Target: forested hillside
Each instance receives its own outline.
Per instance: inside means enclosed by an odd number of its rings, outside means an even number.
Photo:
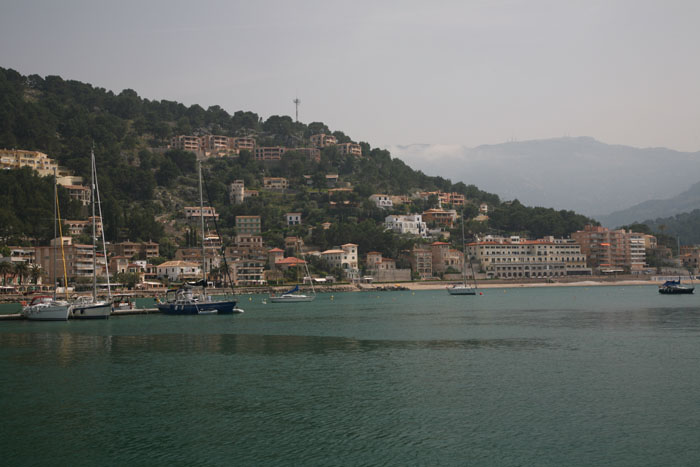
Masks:
[[[0,68],[0,147],[42,151],[78,175],[89,178],[89,154],[94,144],[102,197],[105,229],[108,241],[151,240],[173,244],[183,243],[182,206],[194,204],[197,198],[196,160],[194,153],[164,149],[173,135],[208,134],[255,137],[258,146],[310,147],[309,136],[322,132],[334,135],[340,143],[351,141],[350,137],[319,122],[305,124],[284,116],[272,116],[264,120],[251,111],[236,111],[232,115],[216,105],[205,109],[198,105],[188,107],[173,101],[153,101],[139,97],[132,89],[116,93],[78,81],[68,81],[56,76],[24,76],[13,70]],[[285,234],[308,232],[284,226],[283,213],[291,211],[302,212],[306,227],[331,222],[330,230],[314,229],[311,240],[321,248],[345,242],[359,243],[361,248],[393,253],[407,246],[407,241],[385,231],[380,224],[388,213],[367,200],[372,193],[407,195],[420,190],[464,193],[469,202],[463,211],[468,219],[475,217],[480,202],[489,203],[491,219],[486,223],[469,222],[470,233],[490,232],[528,236],[566,235],[594,221],[570,211],[526,207],[517,202],[503,203],[497,195],[484,192],[471,184],[430,176],[412,169],[386,151],[361,141],[362,157],[342,155],[333,147],[323,148],[319,163],[291,151],[278,163],[261,163],[245,150],[239,156],[205,160],[204,165],[207,197],[221,214],[220,226],[224,234],[233,235],[235,215],[261,214],[267,245],[278,246]],[[44,242],[49,232],[35,221],[51,216],[52,185],[24,171],[21,176],[5,173],[1,190],[0,223],[4,242]],[[291,188],[284,194],[264,192],[236,206],[229,202],[228,185],[240,178],[251,188],[260,188],[263,175],[287,177]],[[352,187],[352,191],[331,195],[325,185],[325,174],[338,174],[342,185]],[[418,199],[396,208],[393,212],[420,212],[436,203]],[[68,203],[67,212],[77,216],[80,209]],[[304,175],[312,175],[310,186]]]

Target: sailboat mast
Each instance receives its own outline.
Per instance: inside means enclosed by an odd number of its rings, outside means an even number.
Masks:
[[[202,259],[202,268],[203,286],[205,289],[207,284],[206,273],[206,267],[205,246],[204,242],[205,230],[203,204],[202,181],[202,175],[201,160],[198,164],[199,170],[199,184],[200,206],[201,232]]]
[[[465,287],[467,286],[466,269],[466,265],[467,251],[465,243],[464,219],[464,213],[462,213],[462,236],[463,258],[463,263],[462,272],[463,286]]]
[[[54,168],[54,201],[53,205],[54,215],[54,236],[53,259],[53,295],[53,299],[56,300],[56,290],[57,268],[57,256],[56,251],[57,247],[56,243],[57,231],[57,177],[56,168]]]
[[[92,209],[92,234],[93,256],[93,301],[96,301],[97,297],[97,286],[96,265],[97,267],[96,256],[97,252],[96,245],[96,232],[95,209],[95,163],[94,148],[91,152],[91,187]]]

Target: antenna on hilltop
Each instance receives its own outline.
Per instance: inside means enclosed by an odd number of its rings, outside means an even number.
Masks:
[[[295,103],[296,113],[296,123],[298,123],[298,112],[299,106],[301,102],[299,98],[297,96],[293,101],[294,105]]]

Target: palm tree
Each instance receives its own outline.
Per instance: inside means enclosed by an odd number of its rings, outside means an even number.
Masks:
[[[2,274],[3,280],[3,285],[7,285],[7,276],[12,274],[14,271],[14,267],[11,262],[7,261],[2,261],[4,262],[0,262],[0,274]]]
[[[29,270],[29,276],[35,285],[37,285],[39,279],[44,277],[45,273],[41,266],[37,263],[33,263],[35,264],[32,264]]]
[[[29,268],[26,262],[19,262],[14,265],[14,274],[19,277],[19,285],[21,286],[25,277],[28,276],[29,272]]]

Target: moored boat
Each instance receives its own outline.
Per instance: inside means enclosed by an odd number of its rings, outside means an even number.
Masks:
[[[71,307],[69,303],[63,300],[57,300],[50,296],[35,296],[29,304],[22,309],[22,315],[29,320],[56,321],[64,321],[68,320]]]
[[[670,280],[663,283],[659,288],[659,293],[664,294],[694,294],[694,287],[682,285],[680,277],[677,281],[675,280]]]

